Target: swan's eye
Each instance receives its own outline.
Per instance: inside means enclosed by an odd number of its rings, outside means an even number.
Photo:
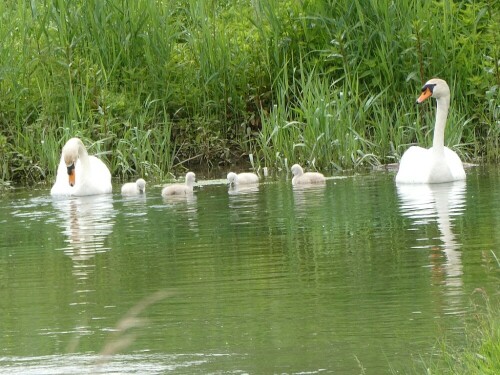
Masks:
[[[421,92],[425,92],[428,88],[432,94],[434,89],[436,85],[437,84],[427,84],[422,87]]]
[[[75,168],[74,162],[73,164],[72,164],[68,166],[67,167],[67,171],[68,175],[71,175],[73,171]]]

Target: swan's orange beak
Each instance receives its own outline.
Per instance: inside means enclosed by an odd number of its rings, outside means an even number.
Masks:
[[[73,164],[69,165],[71,166],[67,166],[67,170],[69,178],[69,182],[70,186],[74,186],[75,184],[75,165]]]
[[[429,87],[425,87],[416,102],[419,104],[421,103],[430,97],[431,97],[432,93],[432,92]]]

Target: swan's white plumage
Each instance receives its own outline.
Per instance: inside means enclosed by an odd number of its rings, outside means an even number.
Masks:
[[[455,152],[444,146],[444,135],[450,100],[450,91],[446,81],[436,78],[430,80],[424,85],[421,96],[416,103],[420,103],[431,96],[435,98],[437,102],[436,119],[434,131],[433,145],[429,150],[418,146],[412,146],[402,156],[396,178],[396,183],[439,183],[464,180],[466,177],[462,162],[459,157]]]
[[[291,171],[294,177],[292,179],[292,185],[296,185],[315,184],[324,183],[326,180],[323,174],[316,172],[304,172],[301,166],[297,164],[295,164],[291,167]]]
[[[164,197],[174,195],[187,195],[193,193],[193,188],[195,180],[195,174],[192,172],[187,172],[185,179],[185,184],[174,184],[166,186],[162,189],[161,195]]]
[[[76,138],[72,138],[67,141],[62,150],[61,159],[57,171],[56,181],[51,189],[51,196],[81,196],[112,193],[111,175],[109,169],[101,160],[94,156],[89,156],[85,147],[80,139]],[[74,185],[71,186],[67,168],[74,164]]]
[[[124,183],[121,189],[121,194],[124,195],[130,196],[135,195],[145,194],[146,186],[146,182],[144,179],[140,178],[135,182]]]
[[[246,184],[255,184],[259,182],[259,176],[254,173],[245,172],[237,174],[233,172],[229,172],[227,176],[228,183],[233,186],[237,185]]]

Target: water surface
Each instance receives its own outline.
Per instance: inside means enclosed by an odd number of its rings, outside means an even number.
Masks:
[[[261,184],[245,189],[228,189],[223,181],[200,181],[192,197],[166,200],[160,196],[161,186],[149,186],[146,197],[124,198],[118,193],[109,196],[51,199],[49,189],[18,189],[0,194],[0,338],[0,373],[19,374],[259,374],[272,373],[295,374],[333,373],[340,374],[376,374],[413,369],[421,358],[431,358],[438,336],[461,342],[464,322],[471,310],[471,298],[478,289],[492,295],[498,292],[498,270],[492,252],[500,250],[500,170],[478,168],[468,171],[467,182],[427,186],[395,186],[393,174],[385,173],[329,178],[325,186],[293,190],[288,176],[266,178]]]

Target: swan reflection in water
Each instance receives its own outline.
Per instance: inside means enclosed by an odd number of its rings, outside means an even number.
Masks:
[[[58,224],[62,228],[62,232],[66,237],[65,241],[67,245],[61,250],[73,260],[74,272],[78,279],[87,279],[89,270],[94,266],[86,263],[97,254],[105,252],[110,249],[104,245],[107,237],[112,231],[116,214],[113,205],[112,195],[96,195],[94,196],[74,197],[66,199],[53,199],[53,205],[56,210],[58,219]]]
[[[311,211],[311,209],[317,209],[325,206],[325,199],[326,183],[318,183],[316,184],[310,184],[296,185],[292,186],[295,207],[298,212],[305,213]]]
[[[75,197],[60,199],[53,199],[52,203],[57,215],[57,223],[62,229],[66,245],[61,250],[72,259],[72,272],[76,280],[74,299],[69,306],[78,306],[77,320],[72,331],[73,336],[68,345],[68,352],[74,352],[79,344],[81,337],[95,333],[90,322],[91,318],[88,307],[93,299],[91,295],[96,289],[94,282],[90,276],[95,269],[95,256],[111,249],[105,245],[107,236],[112,233],[116,215],[111,194]]]
[[[441,246],[445,259],[443,266],[445,278],[445,285],[459,289],[462,285],[462,262],[460,249],[461,245],[457,240],[452,228],[453,217],[458,216],[463,214],[465,207],[465,201],[466,185],[465,181],[456,181],[456,182],[436,184],[397,184],[397,190],[401,203],[400,208],[402,215],[412,219],[415,226],[421,226],[430,224],[436,222],[440,233]],[[424,238],[423,241],[432,242],[433,238]],[[434,248],[432,244],[428,247]]]
[[[259,204],[259,183],[251,183],[247,184],[229,186],[228,191],[228,198],[229,216],[232,225],[237,226],[255,225],[255,223],[258,219],[259,215],[257,215]]]
[[[198,234],[199,229],[198,224],[198,218],[197,197],[195,193],[187,193],[189,194],[170,195],[162,196],[163,203],[166,205],[168,210],[175,212],[174,217],[181,220],[185,220],[190,230]],[[161,206],[157,207],[163,210],[166,206]]]
[[[259,189],[259,184],[257,183],[253,183],[249,184],[229,186],[228,190],[228,194],[231,195],[241,195],[258,193]]]

